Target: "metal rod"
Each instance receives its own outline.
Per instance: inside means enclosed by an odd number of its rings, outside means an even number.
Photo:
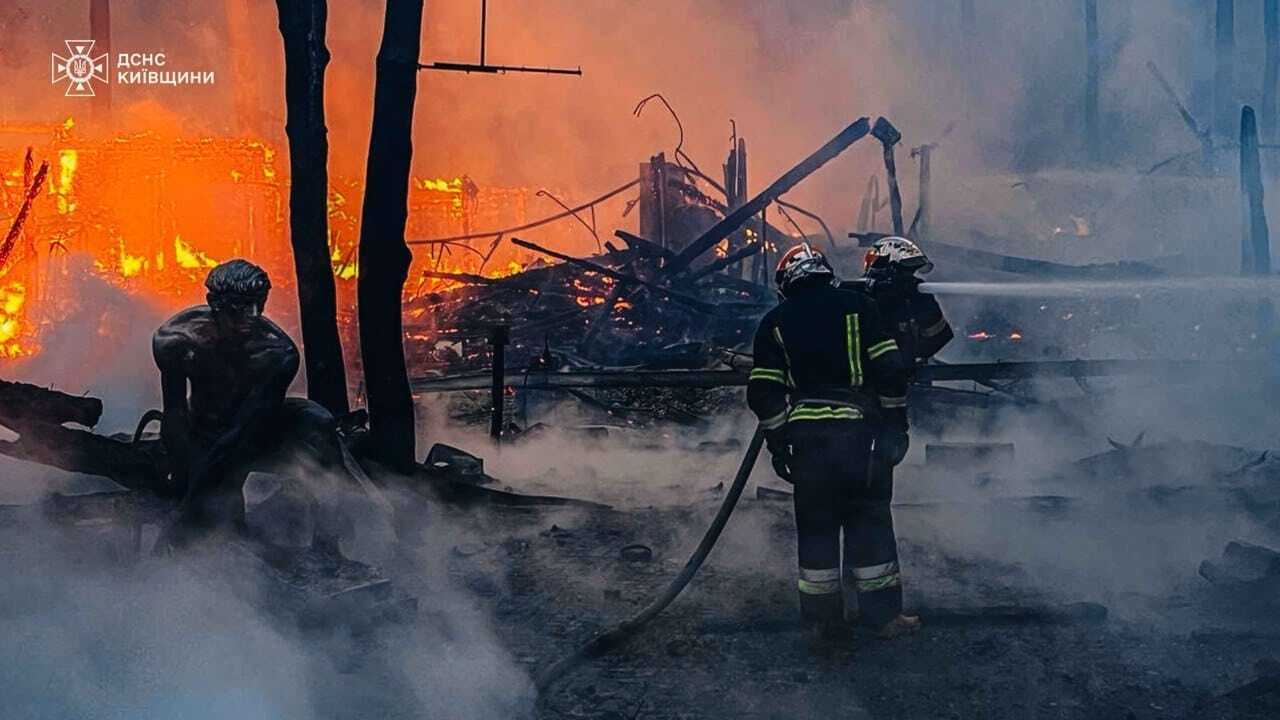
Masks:
[[[430,64],[419,64],[418,69],[423,69],[497,74],[504,74],[509,72],[571,75],[582,76],[582,68],[565,68],[518,66],[477,64],[438,61]]]
[[[492,351],[491,388],[492,405],[490,431],[490,435],[496,443],[500,441],[503,427],[503,416],[506,381],[505,362],[505,347],[508,341],[508,328],[504,326],[494,326],[491,331],[490,339]]]
[[[1025,379],[1035,377],[1086,377],[1218,372],[1228,369],[1229,365],[1186,360],[1101,359],[1095,360],[1041,361],[926,365],[916,371],[916,382],[1002,380]],[[503,383],[524,390],[550,390],[568,388],[689,387],[703,388],[745,386],[749,378],[749,369],[730,370],[611,370],[548,372],[509,372]],[[471,373],[441,377],[420,377],[411,381],[414,392],[427,393],[483,390],[491,385],[488,373]]]
[[[487,5],[487,0],[481,0],[481,21],[480,44],[480,65],[485,67],[486,35]]]
[[[761,259],[760,266],[761,268],[760,275],[755,281],[761,284],[767,284],[769,255],[768,250],[768,236],[767,209],[768,205],[767,203],[760,209],[761,235],[761,251],[760,255]]]

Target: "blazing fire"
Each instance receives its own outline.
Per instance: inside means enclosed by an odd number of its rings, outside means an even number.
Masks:
[[[39,349],[34,343],[23,344],[24,324],[22,313],[26,300],[26,287],[20,282],[11,282],[0,287],[0,358],[16,358],[32,354]]]
[[[0,124],[0,163],[20,161],[0,178],[0,236],[15,223],[32,178],[32,165],[21,161],[28,147],[36,164],[48,160],[47,178],[22,225],[12,252],[0,259],[0,358],[19,358],[38,354],[41,328],[61,321],[77,306],[77,288],[68,263],[72,255],[87,254],[94,274],[127,293],[167,310],[201,301],[206,270],[231,257],[249,257],[272,273],[278,288],[292,284],[293,271],[288,226],[288,183],[281,153],[269,143],[258,139],[223,137],[180,138],[146,132],[99,139],[79,137],[73,118],[52,125]],[[469,235],[477,231],[523,224],[536,195],[533,188],[481,187],[468,176],[411,179],[407,236],[411,238]],[[332,175],[328,207],[330,257],[338,281],[339,303],[351,307],[358,273],[359,204],[364,192],[361,180]],[[428,269],[441,273],[473,273],[496,279],[521,272],[528,263],[527,253],[489,238],[433,246],[416,256],[411,278]],[[426,292],[450,288],[449,282],[431,279],[406,291]],[[599,291],[584,294],[590,304],[605,302]],[[276,313],[291,309],[292,303],[279,303]]]

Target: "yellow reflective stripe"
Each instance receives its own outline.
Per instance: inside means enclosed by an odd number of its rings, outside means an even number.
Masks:
[[[823,595],[839,593],[841,589],[839,580],[815,581],[811,581],[802,578],[798,580],[798,588],[800,593],[811,595]]]
[[[786,377],[786,385],[794,388],[795,384],[790,372],[791,362],[789,358],[780,328],[776,324],[773,328],[773,334],[776,341],[783,354],[787,366]]]
[[[775,382],[786,385],[785,373],[781,370],[766,368],[755,368],[750,371],[749,380],[757,380]]]
[[[901,585],[901,574],[896,572],[891,574],[877,578],[865,580],[856,580],[855,588],[859,592],[872,592],[887,589]]]
[[[899,350],[895,340],[889,339],[876,344],[870,347],[867,352],[869,359],[873,360],[888,352]]]
[[[799,408],[792,411],[788,419],[790,421],[821,420],[862,420],[864,416],[860,410],[852,408]]]
[[[774,416],[759,421],[760,426],[766,430],[771,430],[776,429],[784,425],[788,419],[788,414],[786,410],[783,411]]]
[[[846,314],[846,345],[849,361],[851,384],[854,388],[862,385],[861,355],[860,319],[858,313]]]
[[[853,420],[859,420],[864,417],[862,412],[854,407],[801,407],[801,409],[791,411],[791,420],[797,420],[804,418],[845,418]]]
[[[799,577],[803,579],[818,582],[837,580],[841,577],[839,568],[824,568],[818,569],[799,567]]]
[[[871,566],[859,567],[855,567],[851,569],[852,575],[857,579],[868,580],[875,579],[892,574],[896,574],[900,569],[897,560],[892,560],[887,562]]]

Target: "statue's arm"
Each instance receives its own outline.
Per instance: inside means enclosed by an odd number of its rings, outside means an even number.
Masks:
[[[259,369],[254,380],[254,385],[233,416],[228,429],[214,441],[205,455],[198,459],[198,481],[202,481],[227,460],[240,455],[244,445],[254,438],[257,433],[270,431],[264,425],[270,418],[271,413],[283,399],[289,385],[298,372],[300,361],[298,350],[291,344],[276,346],[260,351],[254,365]]]
[[[187,389],[188,379],[182,361],[182,355],[185,349],[182,339],[162,327],[153,337],[153,356],[160,373],[163,409],[161,436],[169,458],[169,463],[176,480],[185,482],[192,459],[192,441]]]

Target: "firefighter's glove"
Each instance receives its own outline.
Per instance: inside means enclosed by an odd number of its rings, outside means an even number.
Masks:
[[[888,271],[868,276],[868,287],[875,293],[891,298],[905,298],[918,293],[918,287],[923,281],[912,273],[892,271]]]
[[[901,463],[907,454],[909,447],[909,435],[905,430],[897,429],[885,429],[880,433],[875,442],[875,451],[883,462],[891,466],[895,466]]]
[[[771,455],[773,470],[784,482],[792,483],[791,466],[793,461],[792,448],[785,434],[785,430],[781,428],[768,432],[765,437],[767,448]]]

